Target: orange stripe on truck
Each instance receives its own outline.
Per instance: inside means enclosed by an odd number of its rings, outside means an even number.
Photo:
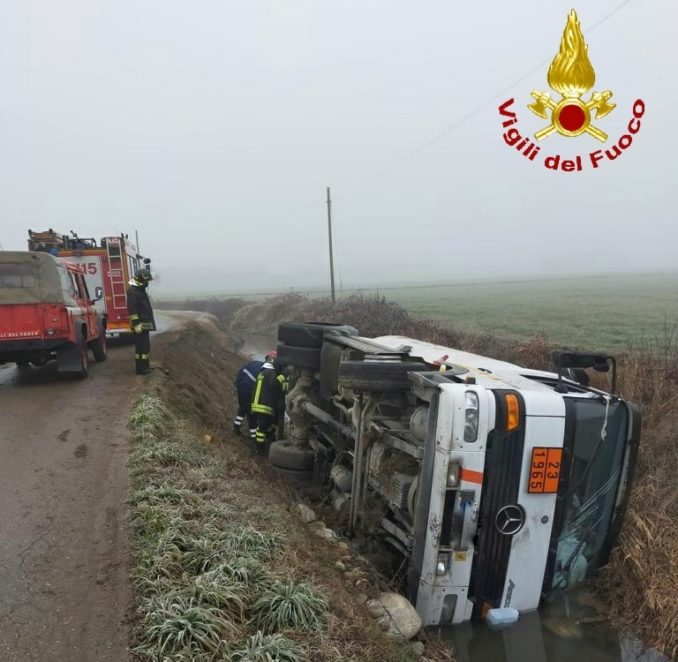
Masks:
[[[460,480],[478,484],[482,486],[483,478],[483,472],[480,472],[462,468],[460,471]]]

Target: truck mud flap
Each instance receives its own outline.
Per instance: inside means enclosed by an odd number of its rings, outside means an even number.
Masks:
[[[81,357],[81,351],[79,346],[74,344],[71,344],[61,347],[57,351],[57,368],[58,372],[67,372],[78,373],[82,370]]]

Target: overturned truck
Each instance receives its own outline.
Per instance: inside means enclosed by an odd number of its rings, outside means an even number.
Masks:
[[[279,473],[296,480],[317,482],[345,509],[347,531],[396,555],[407,568],[404,589],[426,625],[442,625],[483,618],[491,608],[512,607],[520,611],[535,610],[545,597],[578,584],[605,563],[618,534],[630,488],[639,442],[641,417],[638,408],[616,396],[616,363],[613,357],[591,353],[557,352],[555,372],[528,370],[520,366],[404,337],[364,338],[351,326],[316,323],[282,323],[278,330],[278,358],[290,371],[287,411],[290,421],[288,438],[271,444],[269,460]],[[612,372],[611,394],[588,386],[586,368]]]

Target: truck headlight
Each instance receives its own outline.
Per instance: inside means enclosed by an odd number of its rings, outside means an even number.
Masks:
[[[465,395],[465,415],[464,438],[464,442],[469,443],[477,441],[479,421],[479,402],[478,395],[472,391],[467,391]]]
[[[447,574],[449,570],[450,555],[446,552],[442,553],[439,553],[436,568],[436,576],[443,576]]]

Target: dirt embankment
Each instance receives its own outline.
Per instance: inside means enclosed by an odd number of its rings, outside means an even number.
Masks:
[[[135,410],[136,429],[132,459],[132,532],[136,560],[133,572],[137,613],[134,639],[139,660],[157,660],[159,646],[170,637],[168,660],[203,660],[216,645],[216,659],[264,660],[264,651],[286,650],[282,660],[327,660],[404,661],[416,658],[406,645],[389,640],[370,614],[365,602],[387,588],[379,577],[343,543],[322,538],[302,520],[296,508],[301,495],[275,476],[264,459],[254,456],[247,442],[230,431],[236,406],[233,378],[243,359],[233,351],[235,343],[207,317],[159,338],[154,349],[165,371],[154,376]],[[198,627],[210,618],[216,638],[192,641],[193,648],[184,650],[175,635],[187,616]],[[437,639],[426,642],[426,656],[433,660],[452,660],[451,650]],[[224,587],[214,581],[227,573],[229,596],[223,596]]]
[[[678,473],[678,332],[669,329],[664,336],[642,347],[634,346],[619,356],[619,390],[623,397],[640,405],[643,412],[642,440],[635,483],[627,517],[617,546],[597,585],[616,621],[637,631],[649,645],[671,657],[678,658],[678,532],[678,483],[675,478]],[[354,296],[340,299],[334,306],[329,299],[288,295],[242,306],[242,302],[225,304],[222,322],[230,327],[236,337],[246,337],[253,332],[273,339],[280,321],[320,320],[352,324],[365,336],[401,334],[513,362],[536,369],[552,369],[552,346],[547,338],[539,337],[522,344],[501,339],[488,334],[468,334],[434,321],[413,318],[400,306],[381,297]]]

